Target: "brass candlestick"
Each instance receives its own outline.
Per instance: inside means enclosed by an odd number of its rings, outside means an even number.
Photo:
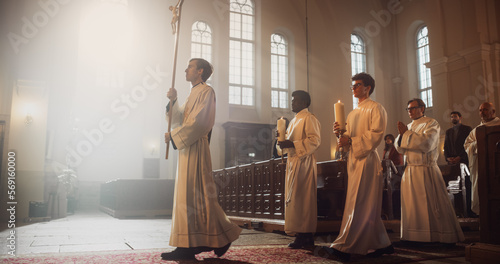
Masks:
[[[345,154],[344,151],[344,147],[340,146],[342,147],[339,147],[340,155],[340,160],[345,161],[346,161],[346,158],[344,154]],[[340,134],[339,132],[338,138],[340,139],[346,131],[347,130],[339,130]]]

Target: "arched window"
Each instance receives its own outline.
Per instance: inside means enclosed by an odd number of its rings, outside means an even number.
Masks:
[[[431,72],[429,68],[424,65],[430,61],[429,48],[428,30],[426,26],[421,27],[417,33],[416,46],[418,74],[418,90],[420,98],[423,100],[427,107],[433,107],[432,91]]]
[[[191,49],[191,58],[202,58],[212,63],[212,32],[210,27],[207,23],[200,21],[196,21],[192,26]]]
[[[359,35],[355,34],[351,34],[351,71],[353,76],[358,73],[362,72],[366,72],[366,51],[365,44],[363,40]],[[353,97],[353,108],[356,108],[358,105],[358,98]]]
[[[230,0],[230,21],[229,70],[229,104],[253,106],[255,104],[254,100],[255,86],[255,72],[254,31],[254,6],[251,0]]]
[[[288,96],[289,92],[288,55],[288,44],[286,40],[282,35],[278,34],[272,34],[271,37],[271,106],[274,108],[288,108],[288,104],[289,100]]]

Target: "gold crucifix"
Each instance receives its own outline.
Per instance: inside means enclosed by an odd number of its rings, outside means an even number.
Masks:
[[[173,15],[171,23],[172,30],[172,34],[176,34],[177,28],[177,23],[179,19],[179,9],[180,1],[182,0],[178,0],[177,4],[175,6],[171,6],[170,5],[169,10],[172,11],[172,15]]]

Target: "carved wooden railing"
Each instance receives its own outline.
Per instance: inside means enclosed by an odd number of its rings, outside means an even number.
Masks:
[[[278,219],[284,219],[284,210],[283,203],[284,198],[285,164],[281,164],[281,159],[273,159],[265,161],[217,170],[213,172],[214,178],[218,191],[218,200],[221,206],[228,216],[235,216],[255,218]],[[342,217],[343,209],[345,202],[345,192],[347,185],[347,176],[345,162],[341,161],[318,162],[318,218],[340,220]]]

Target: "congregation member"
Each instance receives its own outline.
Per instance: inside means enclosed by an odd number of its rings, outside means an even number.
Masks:
[[[385,145],[383,155],[383,159],[386,160],[391,160],[395,166],[403,165],[403,158],[401,154],[397,151],[394,145],[395,138],[393,134],[388,134],[384,137]]]
[[[479,106],[479,114],[481,119],[481,123],[475,128],[471,132],[465,140],[464,147],[467,153],[468,157],[471,175],[471,209],[475,214],[479,215],[480,211],[479,205],[478,182],[478,173],[477,142],[476,131],[477,127],[482,126],[495,126],[500,125],[500,118],[496,116],[495,108],[493,104],[489,102],[485,102]]]
[[[399,134],[396,140],[396,149],[406,157],[406,167],[401,182],[401,240],[413,242],[436,242],[452,244],[465,239],[447,192],[446,186],[437,162],[439,151],[439,144],[440,126],[435,119],[425,116],[425,103],[420,99],[411,99],[407,105],[407,111],[412,122],[407,125],[401,122],[397,123]]]
[[[466,125],[462,124],[462,117],[461,113],[457,111],[450,112],[450,117],[453,127],[448,129],[445,134],[444,153],[447,163],[451,165],[463,163],[467,165],[469,164],[467,154],[464,148],[464,143],[472,129],[471,127]]]

